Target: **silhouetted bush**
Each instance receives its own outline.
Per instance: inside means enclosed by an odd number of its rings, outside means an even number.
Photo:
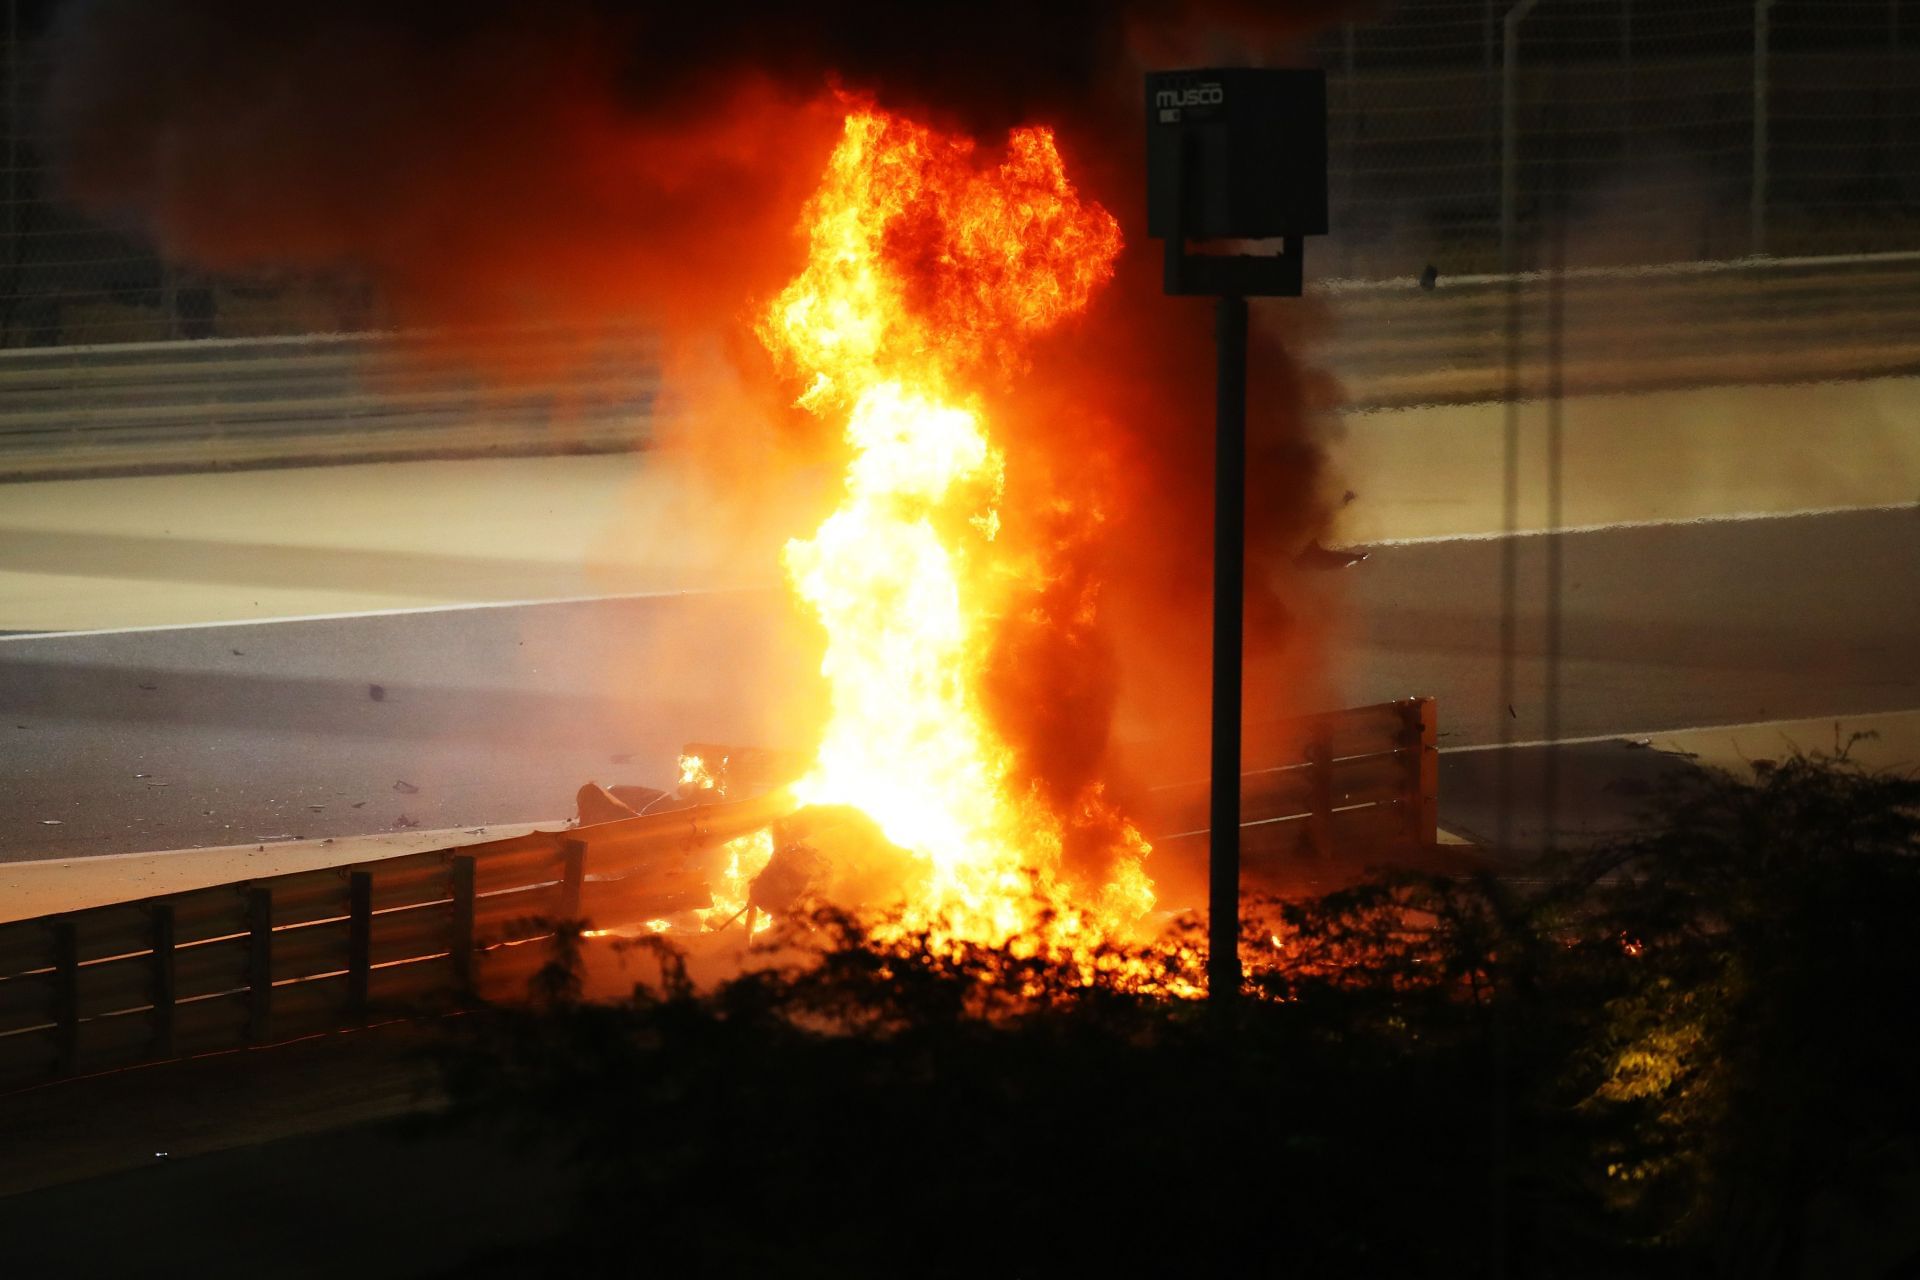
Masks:
[[[808,921],[819,957],[695,991],[669,949],[655,944],[661,974],[623,1003],[582,1003],[551,981],[541,1002],[471,1018],[446,1077],[462,1111],[568,1141],[588,1186],[577,1229],[542,1264],[720,1274],[1214,1274],[1792,1275],[1834,1262],[1871,1269],[1917,1253],[1900,1222],[1912,1216],[1919,1124],[1906,1026],[1920,985],[1919,785],[1833,760],[1796,759],[1743,780],[1703,771],[1667,797],[1643,835],[1507,879],[1381,878],[1315,901],[1269,904],[1247,928],[1248,993],[1231,1015],[1041,956],[877,940],[855,920],[825,912]],[[1175,983],[1194,974],[1193,938],[1176,936],[1154,960]]]

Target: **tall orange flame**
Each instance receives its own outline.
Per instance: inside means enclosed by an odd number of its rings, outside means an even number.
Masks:
[[[765,312],[757,332],[779,361],[806,386],[798,402],[813,413],[844,417],[849,459],[842,502],[809,539],[790,542],[784,559],[792,587],[824,626],[831,712],[813,767],[796,788],[801,804],[845,804],[865,811],[887,838],[925,863],[928,889],[907,907],[905,927],[992,945],[1023,941],[1068,949],[1121,934],[1153,907],[1153,890],[1141,864],[1150,847],[1124,822],[1109,884],[1070,885],[1060,863],[1068,821],[1017,779],[1012,751],[983,708],[985,661],[1001,618],[1051,572],[1044,553],[1014,553],[1002,535],[1002,492],[1006,457],[991,438],[981,392],[1018,373],[1028,340],[1080,311],[1111,276],[1121,241],[1116,219],[1073,189],[1050,130],[1029,127],[1011,133],[1003,160],[983,165],[973,144],[867,107],[850,113],[822,184],[806,209],[808,263]]]

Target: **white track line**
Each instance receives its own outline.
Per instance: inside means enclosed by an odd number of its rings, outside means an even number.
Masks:
[[[0,644],[82,637],[295,623],[318,622],[419,614],[425,614],[630,600],[669,599],[734,594],[753,594],[768,591],[771,587],[729,586],[678,590],[469,602],[315,614],[232,619],[127,627],[69,630],[29,631],[0,635]]]
[[[1540,528],[1517,529],[1510,535],[1504,531],[1493,531],[1355,540],[1350,545],[1367,548],[1391,547],[1456,542],[1496,541],[1508,537],[1536,537],[1560,534],[1583,534],[1643,528],[1705,525],[1833,516],[1850,513],[1920,512],[1920,501],[1900,503],[1821,507],[1772,512],[1762,511],[1720,513],[1678,518],[1633,520],[1562,526],[1556,529]]]

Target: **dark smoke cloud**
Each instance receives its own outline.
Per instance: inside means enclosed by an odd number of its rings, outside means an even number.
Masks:
[[[47,138],[71,196],[90,210],[144,226],[171,256],[217,270],[348,266],[370,273],[400,324],[651,318],[673,334],[718,327],[771,406],[785,400],[743,323],[799,264],[796,218],[835,138],[845,92],[977,137],[992,148],[1014,123],[1054,124],[1075,183],[1119,216],[1128,242],[1114,283],[1083,320],[1046,339],[1027,375],[996,408],[1010,455],[1009,509],[1034,513],[1027,536],[1054,541],[1063,572],[1001,640],[995,705],[1031,779],[1066,810],[1111,768],[1114,713],[1130,705],[1170,750],[1149,767],[1199,772],[1207,669],[1212,344],[1205,302],[1161,296],[1157,245],[1144,237],[1140,77],[1143,66],[1284,60],[1339,4],[1196,0],[751,3],[474,2],[460,7],[352,0],[81,0],[65,9],[55,31]],[[1253,371],[1249,630],[1257,656],[1252,719],[1274,718],[1318,696],[1298,655],[1311,653],[1312,611],[1290,567],[1292,553],[1325,523],[1313,414],[1328,394],[1289,358],[1269,313]]]
[[[948,126],[992,134],[1029,119],[1061,123],[1098,153],[1136,121],[1130,51],[1177,59],[1237,41],[1263,54],[1281,47],[1327,5],[979,0],[973,3],[616,3],[611,0],[477,0],[461,5],[351,0],[75,0],[58,17],[46,120],[51,150],[70,194],[89,209],[147,227],[171,256],[217,268],[356,265],[372,272],[406,319],[433,322],[648,309],[725,309],[782,264],[794,211],[830,144],[835,114],[822,92],[834,84]]]
[[[435,7],[355,1],[261,4],[243,0],[92,0],[69,7],[57,27],[46,117],[51,152],[70,195],[95,212],[143,225],[170,256],[221,271],[287,267],[353,267],[370,273],[403,323],[436,324],[562,317],[575,321],[643,310],[699,312],[746,288],[752,268],[785,233],[810,179],[806,158],[830,137],[831,121],[763,76],[711,85],[697,104],[633,96],[635,18],[578,4]]]

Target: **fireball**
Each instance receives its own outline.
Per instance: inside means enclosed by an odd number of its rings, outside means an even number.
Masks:
[[[1119,834],[1107,884],[1076,883],[1061,866],[1068,816],[1020,780],[1013,752],[985,708],[986,661],[1002,621],[1053,572],[1043,552],[1011,552],[1005,534],[1022,513],[1002,509],[1007,456],[994,439],[983,393],[1018,378],[1030,340],[1082,311],[1111,274],[1122,241],[1114,216],[1073,189],[1050,130],[1024,127],[1010,134],[1003,156],[984,161],[972,140],[937,132],[871,107],[854,108],[803,221],[809,251],[804,267],[762,313],[756,332],[799,388],[798,405],[840,426],[848,454],[841,503],[808,538],[790,541],[783,556],[791,590],[826,632],[822,667],[832,708],[811,767],[794,789],[801,805],[851,805],[926,869],[897,926],[959,941],[1076,951],[1125,935],[1154,905],[1145,842],[1127,822],[1106,824]]]

